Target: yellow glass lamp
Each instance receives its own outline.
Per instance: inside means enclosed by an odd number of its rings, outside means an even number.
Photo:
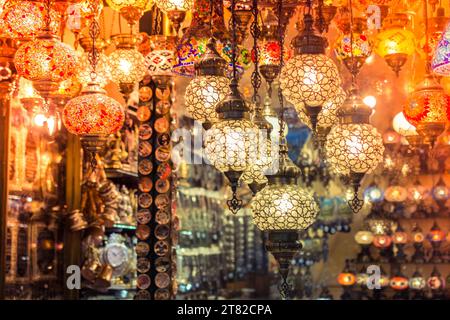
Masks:
[[[384,21],[383,30],[379,33],[377,35],[374,41],[374,49],[375,53],[384,58],[387,63],[398,76],[401,69],[406,62],[409,56],[411,56],[415,51],[415,37],[413,33],[406,28],[408,21],[408,17],[406,14],[398,13],[392,13]]]
[[[148,11],[152,8],[153,0],[106,0],[106,3],[114,10],[119,12],[127,21],[131,25],[133,25],[140,19],[144,12]]]

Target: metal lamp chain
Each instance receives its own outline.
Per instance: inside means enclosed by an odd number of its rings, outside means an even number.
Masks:
[[[277,5],[278,27],[279,39],[280,55],[279,70],[278,74],[281,74],[281,71],[284,65],[284,36],[285,38],[284,30],[284,26],[283,15],[282,11],[283,7],[282,0],[278,0]],[[284,99],[282,93],[281,87],[279,85],[278,90],[278,95],[280,106],[280,110],[279,123],[280,127],[279,132],[280,135],[279,140],[280,145],[285,145],[284,130],[285,121],[284,116],[285,108],[284,103]]]
[[[254,66],[254,70],[251,76],[251,80],[253,91],[252,101],[255,105],[255,110],[258,110],[261,100],[259,93],[259,89],[261,85],[262,80],[259,71],[259,59],[258,40],[261,34],[261,30],[259,26],[258,19],[259,12],[258,7],[257,0],[253,0],[252,9],[253,21],[251,25],[250,31],[253,38],[253,50]]]
[[[352,89],[356,89],[356,79],[357,71],[354,65],[354,54],[353,50],[354,44],[354,38],[353,31],[354,21],[352,5],[352,0],[348,0],[348,4],[350,9],[350,49],[351,65],[352,65],[351,69],[352,81]]]
[[[88,55],[88,60],[92,68],[90,76],[92,81],[94,82],[97,76],[96,72],[96,68],[98,63],[99,58],[99,54],[96,45],[96,40],[100,34],[100,27],[97,16],[98,16],[98,2],[93,0],[90,4],[91,9],[93,13],[93,17],[89,29],[89,34],[91,38],[92,42],[92,46],[91,50]]]
[[[232,67],[232,85],[236,85],[237,87],[237,78],[236,63],[237,47],[237,35],[236,28],[237,30],[236,8],[236,0],[231,0],[231,17],[232,39],[232,55],[231,59]]]

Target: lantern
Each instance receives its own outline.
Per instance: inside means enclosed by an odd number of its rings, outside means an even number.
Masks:
[[[136,46],[138,39],[132,35],[123,34],[114,36],[112,38],[116,45],[116,50],[111,53],[109,57],[110,61],[111,73],[112,80],[118,83],[122,94],[124,95],[125,100],[128,100],[129,96],[133,90],[136,83],[142,80],[146,72],[145,63],[145,59],[141,53],[136,48]]]
[[[365,174],[373,171],[383,159],[384,148],[381,137],[376,128],[369,124],[369,118],[371,114],[371,110],[362,102],[360,98],[354,90],[338,111],[339,123],[333,127],[327,137],[325,145],[326,154],[328,163],[334,172],[344,175],[349,175],[354,191],[354,195],[353,199],[349,201],[349,205],[356,214],[363,206],[363,201],[358,198],[358,192],[360,183]]]
[[[46,26],[46,14],[47,16],[45,1],[8,1],[0,17],[0,27],[5,34],[12,38],[27,39],[36,37]],[[60,18],[58,14],[55,10],[51,9],[50,14],[51,18],[50,29],[52,34],[57,34],[59,30],[59,22]]]
[[[414,290],[421,290],[425,288],[426,287],[426,283],[425,279],[422,275],[417,269],[412,276],[409,281],[409,287]]]
[[[399,185],[393,185],[395,186],[391,186],[386,189],[384,195],[386,200],[390,202],[399,203],[400,203],[406,200],[408,195],[406,188],[403,187]]]
[[[440,204],[440,207],[443,208],[445,207],[445,204],[449,196],[449,191],[445,183],[445,182],[441,176],[438,181],[433,187],[432,192],[433,197],[438,204]]]
[[[106,2],[113,10],[117,11],[127,20],[130,25],[134,25],[141,17],[143,13],[151,9],[153,4],[153,0],[106,0]]]
[[[93,81],[91,77],[94,71],[89,60],[90,51],[92,51],[92,41],[89,37],[84,37],[80,39],[80,43],[85,53],[83,53],[79,59],[79,70],[77,74],[78,81],[83,85],[81,86],[86,86]],[[95,82],[103,87],[111,80],[111,69],[110,64],[109,57],[102,52],[105,46],[106,45],[104,41],[100,41],[100,39],[96,39],[95,43],[98,56],[95,71]]]
[[[420,138],[416,130],[416,127],[409,123],[405,116],[403,112],[399,112],[393,119],[393,129],[398,133],[404,137],[405,137],[409,144],[415,145],[414,144],[419,144],[419,138]]]
[[[377,54],[385,59],[387,63],[397,75],[398,75],[402,67],[406,62],[408,57],[414,53],[415,49],[415,38],[413,33],[405,28],[408,23],[408,18],[406,14],[398,13],[394,13],[385,18],[383,25],[383,29],[376,37],[374,44],[374,49]]]
[[[376,203],[382,201],[384,198],[384,194],[382,190],[375,184],[371,184],[371,185],[367,187],[364,191],[364,199],[373,203]]]
[[[445,288],[445,280],[441,275],[441,274],[437,268],[435,266],[430,276],[427,280],[427,286],[432,290],[440,290],[444,288]]]
[[[392,242],[392,238],[388,235],[384,234],[376,234],[378,235],[374,235],[373,241],[373,245],[378,248],[386,248],[390,246]]]
[[[366,60],[372,54],[372,45],[369,37],[365,34],[364,29],[367,24],[367,20],[360,18],[355,18],[353,30],[350,30],[350,23],[344,29],[344,34],[337,39],[335,45],[335,53],[337,58],[342,61],[351,74],[356,75]]]
[[[175,30],[176,34],[178,34],[181,24],[184,20],[186,15],[186,11],[191,10],[194,4],[194,0],[162,0],[160,1],[156,1],[156,6],[163,12],[167,13],[168,17],[172,23]]]
[[[175,76],[172,70],[175,60],[174,54],[176,38],[171,36],[153,35],[150,38],[150,45],[152,49],[146,56],[145,59],[148,74],[152,77],[152,80],[162,87],[166,87],[167,83]]]
[[[436,35],[442,34],[438,41],[437,46],[432,46],[429,54],[433,56],[431,64],[431,68],[436,75],[445,76],[450,76],[450,52],[448,47],[450,39],[450,25],[448,25],[444,28],[442,28],[443,22],[449,20],[441,16],[440,17],[436,17],[438,26],[436,29]]]
[[[435,65],[442,65],[444,61],[440,60],[435,62],[432,58],[436,56],[436,49],[442,55],[443,53],[445,56],[445,50],[439,46],[441,40],[445,36],[446,26],[449,20],[449,19],[445,17],[445,11],[443,7],[436,9],[436,16],[434,17],[428,18],[428,36],[424,35],[420,42],[420,46],[426,56],[427,61],[431,61],[431,69],[440,68]],[[437,60],[443,58],[440,56]],[[435,73],[438,74],[439,71]]]
[[[399,274],[390,279],[390,284],[391,288],[395,290],[402,291],[408,289],[409,285],[409,281],[408,278],[401,274]]]
[[[372,242],[374,238],[374,237],[373,233],[367,230],[362,230],[364,231],[358,231],[355,235],[355,240],[358,244],[363,245],[370,245]]]
[[[351,271],[349,261],[347,260],[343,271],[339,274],[337,280],[338,282],[341,286],[346,287],[353,286],[356,282],[356,277],[354,273],[354,272]]]
[[[61,42],[54,36],[49,33],[42,33],[34,40],[22,44],[17,50],[14,59],[15,66],[19,75],[33,82],[33,86],[40,94],[43,98],[47,98],[58,89],[60,82],[69,78],[74,75],[78,63],[76,55],[73,49],[69,46]]]
[[[416,180],[414,184],[412,186],[407,189],[408,193],[408,199],[414,202],[418,203],[427,198],[428,197],[428,193],[427,188],[422,185],[420,181],[421,180]]]
[[[225,75],[226,61],[220,57],[215,47],[215,42],[212,37],[208,43],[208,48],[206,52],[196,64],[196,71],[197,75],[189,84],[185,92],[185,102],[187,110],[194,120],[197,120],[203,123],[207,122],[211,124],[218,121],[218,115],[216,112],[216,106],[229,94],[230,88],[229,86],[230,82]]]
[[[304,105],[305,110],[310,118],[313,130],[315,131],[317,123],[318,116],[323,104],[327,101],[331,100],[336,94],[341,84],[341,82],[337,68],[333,61],[325,55],[325,39],[320,36],[315,34],[312,27],[313,19],[311,15],[305,13],[304,18],[304,29],[293,41],[293,45],[295,49],[295,54],[293,58],[288,61],[281,71],[280,78],[280,84],[284,97],[292,104],[298,106]]]
[[[79,96],[69,101],[65,107],[62,115],[64,124],[69,132],[76,135],[83,136],[107,136],[118,131],[122,127],[124,120],[124,112],[122,106],[115,100],[107,96],[105,91],[101,89],[98,85],[91,84],[86,87]]]
[[[428,238],[431,243],[432,247],[432,255],[430,259],[430,262],[434,263],[438,263],[442,262],[440,250],[441,243],[445,240],[445,232],[441,230],[441,229],[435,221],[434,223],[428,234]]]
[[[418,134],[424,137],[425,142],[433,146],[438,136],[444,132],[448,120],[450,116],[450,96],[446,95],[443,88],[432,75],[428,74],[423,81],[419,84],[411,94],[407,102],[404,106],[403,112],[408,122],[415,126]]]

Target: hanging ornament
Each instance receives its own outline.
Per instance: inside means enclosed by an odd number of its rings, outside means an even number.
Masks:
[[[345,66],[351,74],[358,74],[361,68],[364,64],[366,60],[372,53],[372,44],[369,38],[366,34],[365,31],[367,23],[365,19],[355,17],[354,22],[352,22],[344,28],[343,33],[336,41],[335,50],[336,57],[343,62]]]
[[[408,17],[406,14],[398,13],[392,13],[383,21],[383,29],[376,37],[374,43],[374,51],[380,56],[384,58],[387,63],[395,73],[398,76],[401,69],[406,62],[409,56],[411,56],[415,51],[415,38],[413,33],[406,29],[408,22]]]
[[[176,38],[172,36],[152,35],[149,40],[152,50],[146,55],[145,60],[146,64],[147,72],[151,77],[154,82],[161,88],[165,88],[168,84],[174,77],[172,70],[175,60],[174,54]]]
[[[142,17],[143,13],[151,9],[153,4],[153,0],[106,0],[106,2],[113,10],[117,11],[126,19],[130,26],[135,25],[139,20]]]
[[[365,174],[373,171],[383,159],[384,148],[382,138],[377,129],[369,124],[369,119],[372,112],[370,108],[365,105],[354,90],[338,111],[339,124],[335,125],[331,130],[327,137],[326,146],[325,144],[327,160],[333,171],[343,175],[348,175],[353,186],[354,192],[354,198],[348,202],[355,214],[362,208],[364,201],[358,198],[358,191],[360,183]]]
[[[111,37],[116,46],[116,50],[112,52],[109,56],[112,80],[119,84],[120,92],[123,94],[125,101],[128,101],[130,95],[133,91],[136,84],[143,79],[146,72],[145,63],[145,59],[141,53],[137,49],[137,44],[140,39],[132,34],[122,34]]]
[[[91,21],[90,34],[92,42],[89,58],[92,67],[91,82],[83,90],[80,96],[74,98],[69,101],[64,108],[62,116],[63,122],[68,131],[76,135],[80,136],[82,147],[91,155],[91,165],[95,168],[96,162],[96,154],[100,152],[104,147],[108,136],[116,132],[122,127],[125,116],[122,106],[115,100],[107,96],[105,91],[96,82],[96,69],[99,59],[99,53],[95,43],[100,31],[97,17]],[[97,2],[92,2],[91,5],[93,12],[97,12],[98,6]]]
[[[407,102],[404,106],[403,112],[407,121],[416,127],[417,133],[423,137],[425,142],[433,147],[438,136],[442,134],[445,130],[446,124],[450,116],[450,97],[445,93],[443,88],[431,74],[427,74],[422,82],[417,85],[415,89],[410,95]]]
[[[51,20],[50,1],[46,2],[46,23],[45,27],[36,39],[22,44],[16,52],[14,59],[15,66],[19,75],[33,82],[34,87],[44,99],[48,99],[52,93],[59,89],[59,83],[73,76],[76,70],[78,62],[74,50],[66,44],[59,41],[57,37],[50,32]]]
[[[98,55],[98,59],[95,72],[96,77],[95,82],[102,87],[106,86],[111,79],[111,71],[110,60],[108,56],[103,53],[104,49],[106,46],[106,42],[100,39],[96,39],[96,50]],[[85,52],[81,56],[79,59],[79,70],[77,74],[77,78],[84,88],[86,86],[92,82],[91,77],[93,71],[92,68],[89,57],[90,53],[92,44],[92,40],[88,37],[84,37],[79,40],[81,46]]]
[[[46,6],[45,1],[20,1],[12,0],[14,1],[9,1],[5,4],[4,9],[0,17],[0,27],[5,34],[12,38],[25,39],[30,39],[39,35],[46,26]],[[50,27],[51,33],[58,34],[60,17],[57,11],[52,8],[50,12],[51,20]]]
[[[288,101],[297,106],[303,106],[310,119],[313,130],[316,131],[317,122],[318,116],[325,102],[334,98],[340,86],[341,81],[337,67],[331,59],[325,55],[326,40],[320,36],[315,34],[313,30],[313,20],[311,14],[305,14],[304,19],[304,29],[293,41],[295,54],[281,71],[280,78],[280,86],[284,96]]]
[[[236,198],[239,179],[243,172],[253,164],[258,149],[254,142],[259,133],[257,127],[250,121],[249,108],[238,90],[237,67],[235,62],[237,57],[236,29],[235,0],[232,0],[232,15],[231,19],[232,31],[232,54],[233,76],[230,86],[230,94],[216,106],[216,111],[219,115],[219,121],[206,131],[205,144],[205,152],[208,159],[215,168],[224,173],[231,185],[233,196],[227,203],[230,210],[235,214],[242,207],[242,201]]]
[[[226,98],[230,91],[230,81],[225,75],[227,63],[218,53],[215,46],[215,41],[212,37],[208,43],[206,52],[196,64],[196,76],[188,85],[185,92],[185,103],[187,111],[193,119],[202,122],[207,129],[211,125],[219,120],[216,111],[217,105]]]
[[[165,13],[167,13],[168,17],[172,23],[173,27],[175,30],[175,34],[178,35],[181,25],[185,18],[187,11],[191,10],[194,5],[194,0],[160,0],[155,3],[158,8]]]

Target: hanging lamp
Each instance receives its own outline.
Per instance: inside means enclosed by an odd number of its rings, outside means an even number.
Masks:
[[[44,99],[48,100],[52,93],[58,90],[59,83],[69,78],[75,74],[78,62],[74,50],[69,46],[61,42],[51,31],[51,1],[47,0],[45,7],[45,26],[41,33],[33,40],[22,44],[18,49],[15,55],[14,60],[15,66],[19,75],[33,82],[33,86]]]
[[[216,111],[218,114],[219,121],[213,125],[206,133],[205,140],[205,152],[208,159],[215,168],[224,173],[230,183],[233,195],[231,200],[226,201],[231,212],[236,213],[242,207],[242,201],[237,198],[237,190],[239,179],[243,172],[252,165],[256,152],[257,148],[254,143],[258,130],[256,126],[250,121],[249,107],[242,97],[238,89],[237,70],[235,62],[237,50],[236,37],[236,29],[235,0],[232,0],[232,14],[231,18],[232,28],[232,54],[233,76],[230,86],[230,92],[228,96],[216,106]]]
[[[68,131],[76,135],[80,136],[82,147],[90,154],[92,167],[96,166],[96,153],[100,152],[104,147],[108,136],[116,132],[122,127],[125,117],[123,108],[117,101],[107,96],[106,93],[96,81],[96,68],[99,58],[99,52],[97,51],[95,43],[99,33],[99,25],[95,15],[90,26],[90,33],[92,41],[91,51],[89,55],[89,59],[92,67],[91,82],[83,90],[81,95],[70,100],[64,108],[62,116],[63,122]],[[97,12],[98,8],[97,0],[91,3],[93,12]]]
[[[216,41],[213,36],[213,21],[211,18],[210,23],[210,32],[211,36],[207,44],[207,49],[200,59],[195,64],[196,76],[188,85],[185,92],[185,103],[187,111],[193,119],[201,122],[206,129],[219,120],[216,111],[216,107],[230,93],[230,80],[225,76],[227,63],[219,54],[216,49]],[[211,17],[213,13],[213,1],[210,1]]]
[[[254,223],[259,229],[268,233],[268,239],[266,243],[266,249],[271,252],[279,264],[280,272],[283,280],[280,286],[280,293],[284,299],[289,298],[290,290],[290,286],[287,281],[290,264],[294,256],[301,247],[299,240],[299,231],[304,230],[310,226],[314,221],[319,211],[319,208],[313,196],[309,193],[297,185],[297,180],[300,174],[300,169],[289,159],[287,145],[284,136],[284,105],[281,93],[281,89],[279,89],[279,96],[281,108],[280,113],[280,137],[278,169],[274,174],[266,176],[269,184],[255,195],[251,203]],[[279,30],[279,39],[280,48],[283,48],[284,42],[284,30],[280,25]],[[277,4],[278,17],[281,17],[283,5],[281,0]],[[280,69],[283,65],[283,58],[280,59]]]
[[[314,19],[308,11],[304,16],[303,24],[304,28],[300,34],[292,40],[292,44],[294,48],[294,57],[282,68],[280,76],[280,85],[283,95],[287,100],[298,108],[303,108],[310,119],[313,130],[316,131],[317,119],[324,103],[334,97],[341,83],[341,81],[337,67],[331,59],[325,55],[326,39],[316,34],[313,29]],[[308,1],[309,7],[309,12],[311,9],[311,1]]]

